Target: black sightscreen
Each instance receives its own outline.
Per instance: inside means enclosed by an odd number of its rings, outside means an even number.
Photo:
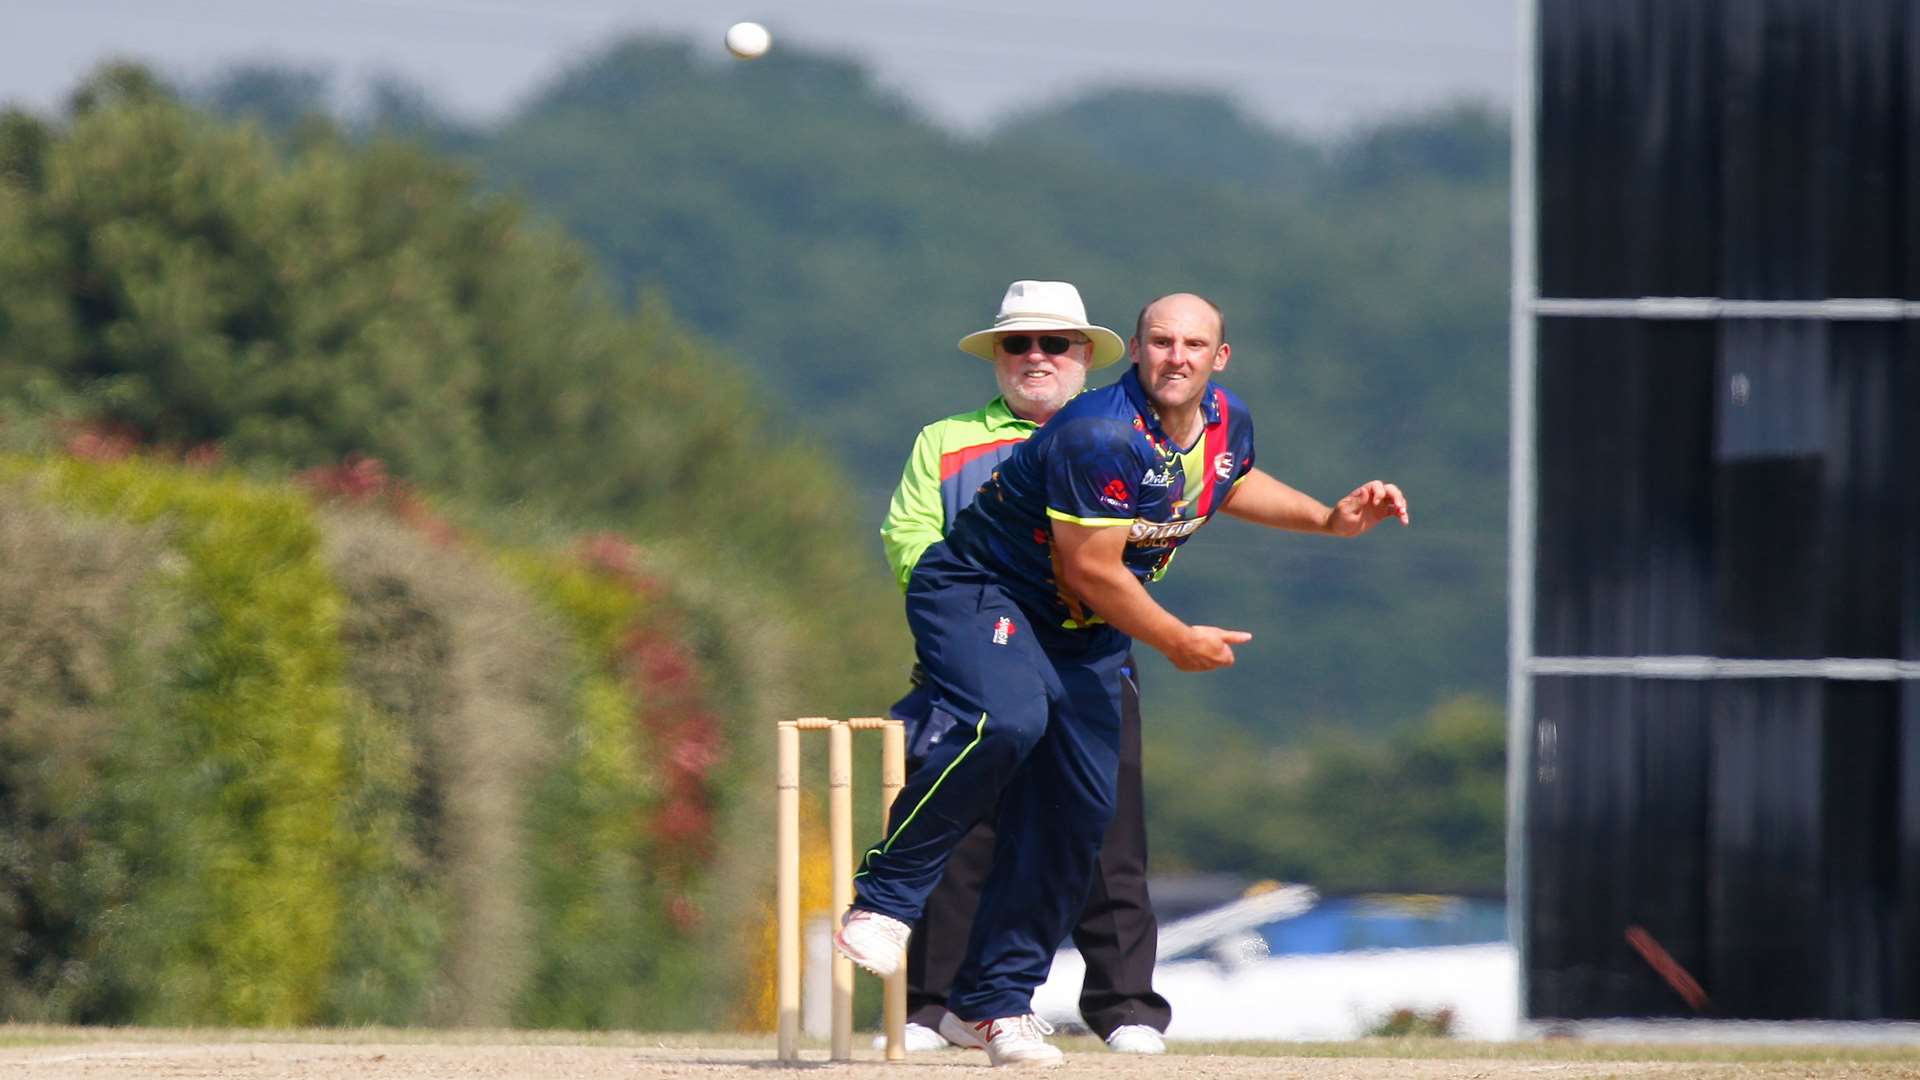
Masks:
[[[1545,656],[1699,655],[1749,659],[1849,657],[1920,659],[1920,381],[1920,327],[1897,323],[1749,320],[1705,321],[1552,318],[1540,320],[1537,369],[1537,534],[1534,653]]]
[[[1848,682],[1805,679],[1667,680],[1612,677],[1547,677],[1536,680],[1528,826],[1528,1014],[1537,1017],[1708,1016],[1753,1019],[1912,1019],[1920,1014],[1920,726],[1920,686],[1912,682]],[[1706,1008],[1697,1011],[1627,940],[1635,927],[1650,935],[1706,991]]]
[[[1552,297],[1708,296],[1748,299],[1818,299],[1830,297],[1915,297],[1920,289],[1920,150],[1912,133],[1920,118],[1920,14],[1910,0],[1540,0],[1538,154],[1539,294]]]
[[[1783,677],[1652,678],[1599,674],[1535,676],[1524,768],[1525,1012],[1535,1018],[1920,1019],[1920,679]],[[1711,657],[1742,661],[1920,661],[1920,320],[1788,317],[1661,320],[1560,316],[1536,319],[1534,656],[1596,662],[1641,657]],[[1539,0],[1537,131],[1538,295],[1547,298],[1713,297],[1760,300],[1920,299],[1920,7],[1909,0]],[[1678,966],[1662,971],[1643,946],[1649,940]]]

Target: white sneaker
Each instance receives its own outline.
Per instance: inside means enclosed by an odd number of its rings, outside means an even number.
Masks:
[[[861,967],[882,978],[890,977],[902,968],[911,926],[895,918],[866,909],[850,908],[834,936],[835,949]]]
[[[1053,1067],[1064,1064],[1064,1053],[1046,1041],[1044,1037],[1053,1033],[1053,1027],[1035,1013],[970,1023],[948,1013],[941,1021],[941,1034],[957,1045],[986,1049],[991,1066]]]
[[[904,1048],[907,1053],[921,1053],[949,1049],[955,1046],[944,1035],[932,1028],[916,1023],[910,1022],[904,1025],[903,1036]],[[874,1037],[873,1048],[877,1050],[884,1050],[886,1045],[886,1036],[884,1032]]]
[[[939,1034],[952,1045],[962,1048],[984,1050],[986,1046],[985,1038],[975,1028],[974,1024],[962,1020],[950,1012],[944,1012],[939,1022]]]
[[[1166,1053],[1165,1039],[1158,1030],[1146,1025],[1134,1024],[1118,1027],[1108,1035],[1105,1041],[1111,1050],[1122,1053],[1154,1055]]]

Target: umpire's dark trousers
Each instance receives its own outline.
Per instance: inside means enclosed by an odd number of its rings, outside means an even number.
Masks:
[[[1147,887],[1147,844],[1143,796],[1141,719],[1137,668],[1128,656],[1122,700],[1122,722],[1115,813],[1106,831],[1088,897],[1071,937],[1087,963],[1079,1005],[1084,1022],[1103,1039],[1120,1026],[1140,1024],[1165,1032],[1172,1016],[1169,1003],[1152,989],[1158,929]],[[941,881],[927,899],[922,919],[915,925],[907,957],[909,1021],[937,1030],[954,977],[965,957],[970,925],[993,860],[994,834],[991,817],[974,828],[953,852]],[[912,694],[895,712],[912,724],[926,721]],[[916,754],[908,763],[915,770],[923,760]],[[913,739],[917,752],[927,745],[923,738]]]

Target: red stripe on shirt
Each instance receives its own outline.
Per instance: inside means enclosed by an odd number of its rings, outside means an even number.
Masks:
[[[1215,492],[1220,485],[1214,471],[1218,457],[1226,448],[1229,412],[1223,393],[1219,388],[1211,388],[1219,418],[1216,422],[1207,426],[1204,436],[1203,468],[1207,471],[1203,491],[1198,501],[1195,517],[1205,518],[1211,511]]]
[[[948,480],[968,463],[992,452],[998,448],[1027,441],[1025,436],[972,446],[943,454],[940,460],[942,482]]]

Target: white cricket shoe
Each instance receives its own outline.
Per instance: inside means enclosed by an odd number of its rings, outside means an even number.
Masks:
[[[882,978],[890,977],[902,968],[911,925],[892,917],[862,908],[850,908],[833,938],[836,950],[861,967]]]
[[[969,1023],[950,1013],[941,1019],[940,1033],[956,1045],[985,1049],[991,1066],[1053,1067],[1064,1064],[1065,1057],[1062,1051],[1045,1040],[1044,1036],[1054,1033],[1052,1026],[1035,1014],[1030,1014]]]
[[[948,1049],[956,1047],[946,1037],[933,1028],[913,1022],[909,1022],[904,1025],[903,1034],[904,1050],[909,1053],[922,1053]],[[885,1050],[886,1036],[884,1032],[874,1038],[873,1048],[877,1050]]]
[[[1111,1050],[1121,1053],[1152,1055],[1164,1054],[1167,1050],[1164,1038],[1159,1031],[1147,1025],[1134,1024],[1118,1027],[1108,1035],[1105,1041]]]

